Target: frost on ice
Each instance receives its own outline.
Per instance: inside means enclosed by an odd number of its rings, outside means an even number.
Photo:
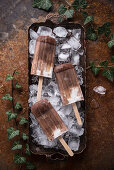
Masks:
[[[41,36],[51,36],[52,34],[52,29],[48,27],[42,26],[41,25],[38,29],[37,34]]]
[[[68,144],[71,149],[72,150],[77,151],[79,148],[80,143],[80,139],[78,138],[74,138],[71,140],[69,140]]]
[[[94,91],[100,94],[105,94],[106,93],[106,89],[102,86],[97,86],[93,88]]]
[[[69,57],[69,54],[68,53],[64,54],[65,53],[60,53],[58,56],[58,60],[61,61],[67,61]]]
[[[57,44],[56,48],[55,61],[55,65],[62,64],[65,62],[71,62],[75,67],[79,81],[80,85],[83,85],[83,76],[82,74],[84,70],[83,69],[80,64],[80,58],[83,57],[84,51],[83,46],[82,48],[80,40],[81,34],[81,30],[79,29],[68,30],[63,27],[57,27],[52,30],[51,28],[43,26],[40,26],[36,33],[34,30],[30,29],[30,37],[31,39],[29,43],[29,55],[32,63],[33,54],[34,54],[36,40],[38,36],[50,36],[55,38]],[[63,120],[69,131],[64,134],[63,136],[65,141],[68,142],[69,147],[76,152],[79,148],[80,144],[80,136],[82,136],[84,132],[83,124],[82,126],[78,125],[72,106],[73,105],[69,105],[63,106],[62,103],[61,98],[56,81],[55,74],[53,73],[52,79],[46,78],[43,79],[42,98],[44,98],[48,99],[61,118]],[[64,149],[58,140],[58,139],[53,140],[55,141],[49,141],[47,137],[44,133],[36,119],[32,113],[30,113],[30,117],[31,121],[30,126],[32,133],[32,142],[36,144],[41,145],[45,148],[53,148],[60,149],[64,150]],[[29,87],[29,98],[28,102],[30,108],[36,101],[38,82],[38,76],[36,76],[32,75],[31,81],[31,85]],[[77,106],[83,123],[84,123],[84,111],[81,102],[76,102]]]
[[[29,52],[32,56],[34,54],[35,48],[36,40],[30,40],[29,45]]]
[[[38,35],[34,30],[30,29],[30,37],[31,39],[36,40],[38,37]]]
[[[56,36],[61,37],[66,37],[68,32],[67,31],[64,27],[58,27],[54,28],[53,32],[54,32]]]

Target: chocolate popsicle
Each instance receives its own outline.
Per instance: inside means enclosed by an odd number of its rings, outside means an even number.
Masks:
[[[47,136],[50,141],[54,140],[54,139],[58,138],[61,143],[64,147],[70,156],[73,156],[73,153],[62,137],[61,135],[64,133],[68,131],[68,130],[64,123],[60,117],[50,103],[47,99],[41,99],[32,106],[31,109],[32,112],[36,118],[44,132]]]
[[[76,102],[84,100],[84,99],[79,82],[77,77],[76,72],[73,65],[70,63],[67,63],[59,65],[54,68],[54,72],[55,72],[58,85],[61,95],[63,105],[72,104],[78,124],[81,125],[82,125],[82,123],[77,107],[75,103]]]
[[[42,87],[43,77],[53,78],[52,77],[53,67],[54,63],[54,59],[56,47],[56,40],[54,38],[47,36],[41,36],[37,38],[36,43],[34,56],[32,64],[31,73],[33,75],[37,75],[39,76],[39,80],[37,96],[37,101],[40,100],[41,96]]]

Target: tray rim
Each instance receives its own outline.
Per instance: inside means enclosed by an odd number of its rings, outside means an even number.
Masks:
[[[85,34],[85,30],[84,28],[80,23],[70,22],[67,20],[64,21],[58,24],[51,22],[53,21],[47,20],[44,22],[36,22],[31,25],[28,29],[28,45],[29,47],[30,35],[29,37],[29,32],[32,26],[33,27],[34,25],[38,25],[47,26],[46,24],[50,24],[52,25],[53,23],[53,28],[57,27],[58,26],[63,26],[67,24],[71,24],[72,26],[72,24],[76,26],[76,25],[82,28],[80,29],[83,29],[83,46],[84,52],[83,56],[85,59],[84,68],[85,66],[84,75],[84,79],[85,85],[84,83],[85,88],[84,90],[85,96],[84,109],[85,107],[84,116],[84,135],[83,135],[79,138],[82,138],[83,137],[85,142],[84,143],[83,149],[81,151],[77,150],[79,151],[74,151],[75,156],[77,154],[83,153],[82,152],[85,150],[87,141],[87,137],[86,134],[87,136],[86,121],[86,47]],[[37,153],[32,150],[31,148],[30,131],[30,116],[29,118],[30,111],[29,104],[28,106],[28,110],[29,126],[29,145],[31,153],[38,156],[38,155],[41,156],[45,155],[47,159],[48,158],[54,160],[63,160],[69,157],[70,156],[66,153],[61,153],[62,151],[63,150],[59,151],[59,150],[56,152],[45,152],[45,153],[40,151],[40,152],[38,151]],[[51,157],[54,156],[57,154],[63,156],[63,158],[58,158],[58,157],[54,159]],[[29,65],[28,68],[28,92],[29,90],[29,78],[30,80],[29,73]],[[28,50],[28,64],[29,62],[29,48]],[[31,144],[35,145],[34,143]],[[43,149],[46,150],[46,148]],[[50,147],[49,149],[51,149]],[[38,149],[38,146],[37,147]]]

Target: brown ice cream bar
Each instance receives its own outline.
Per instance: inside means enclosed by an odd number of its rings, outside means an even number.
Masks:
[[[53,140],[58,137],[60,136],[67,131],[68,131],[68,130],[64,123],[58,114],[47,99],[43,99],[39,101],[34,104],[31,108],[31,110],[34,115],[42,128],[44,132],[47,136],[49,140]]]
[[[32,75],[36,75],[40,76],[47,77],[51,78],[52,76],[54,61],[55,52],[56,48],[56,40],[54,38],[47,36],[41,36],[37,38],[36,43],[34,56],[32,64],[31,73]]]
[[[70,104],[80,101],[84,100],[84,99],[81,89],[77,76],[74,66],[70,63],[64,63],[66,64],[59,65],[54,68],[54,72],[55,72],[58,85],[61,95],[62,101],[64,105]]]

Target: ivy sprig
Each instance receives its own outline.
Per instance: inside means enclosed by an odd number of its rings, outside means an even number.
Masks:
[[[28,122],[28,120],[26,118],[22,117],[21,118],[21,119],[19,123],[21,125],[27,124]]]
[[[105,69],[106,70],[102,70],[102,77],[103,75],[105,77],[112,82],[114,81],[114,65],[110,66],[108,66],[108,61],[106,60],[102,62],[100,62],[100,63],[97,67],[93,61],[90,62],[90,66],[92,71],[95,76],[99,75],[98,74],[101,70],[101,69]]]
[[[8,115],[8,121],[13,120],[11,119],[16,119],[17,118],[17,114],[16,113],[12,113],[12,111],[10,110],[5,113]]]
[[[14,157],[14,163],[19,164],[21,170],[22,164],[26,164],[26,168],[29,169],[35,169],[35,166],[31,163],[27,161],[26,162],[27,158],[24,156],[23,155],[23,150],[22,139],[26,142],[25,147],[25,153],[30,156],[30,154],[29,145],[27,144],[28,136],[24,132],[20,132],[19,127],[19,125],[23,126],[24,124],[28,124],[28,120],[24,117],[22,117],[18,116],[21,115],[15,112],[18,111],[18,112],[22,110],[22,106],[20,102],[14,102],[14,90],[22,88],[22,86],[15,80],[14,76],[16,72],[15,70],[11,76],[11,74],[7,74],[6,79],[6,81],[11,81],[11,94],[6,94],[1,98],[4,100],[8,100],[10,101],[12,105],[12,109],[7,111],[6,114],[8,117],[8,121],[14,120],[15,122],[15,127],[10,127],[7,129],[8,135],[8,139],[10,140],[14,140],[13,144],[11,148],[12,151],[18,150],[19,153],[16,153]],[[14,85],[14,80],[17,83],[15,84]],[[20,119],[19,123],[18,121]],[[17,121],[17,117],[18,119]],[[15,139],[16,137],[16,141]]]
[[[14,143],[11,149],[14,150],[22,149],[22,144],[20,144],[20,141],[14,141]]]
[[[33,3],[33,7],[36,8],[43,9],[44,10],[49,11],[52,6],[52,2],[49,0],[34,0]]]
[[[19,130],[18,129],[16,130],[12,127],[11,127],[7,129],[8,134],[8,138],[9,140],[13,138],[14,138],[14,137],[19,135]]]
[[[10,94],[5,94],[2,98],[2,99],[7,100],[13,101],[11,100],[13,99],[12,96]]]

